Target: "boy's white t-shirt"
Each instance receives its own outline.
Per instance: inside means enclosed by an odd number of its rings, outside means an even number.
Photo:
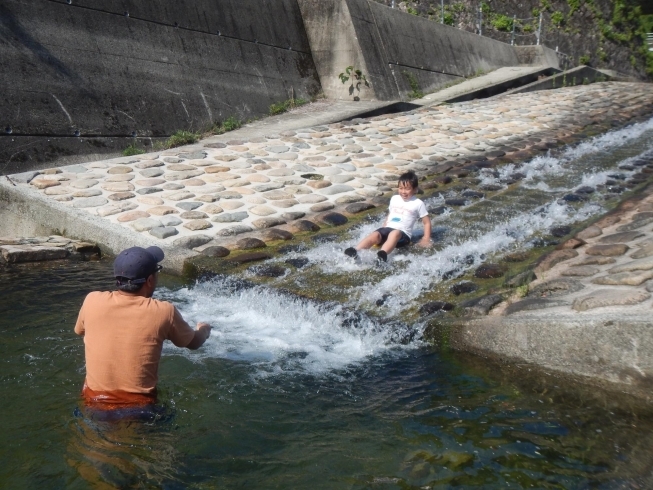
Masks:
[[[422,200],[419,199],[414,196],[406,202],[398,194],[391,198],[389,205],[389,214],[386,223],[386,227],[401,230],[410,238],[412,237],[412,230],[416,221],[429,214]]]

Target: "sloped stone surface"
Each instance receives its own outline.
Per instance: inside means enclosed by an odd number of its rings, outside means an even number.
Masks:
[[[593,291],[593,292],[574,301],[572,308],[577,311],[586,311],[592,309],[601,307],[631,305],[637,304],[650,299],[651,294],[647,292],[639,290],[607,289]]]

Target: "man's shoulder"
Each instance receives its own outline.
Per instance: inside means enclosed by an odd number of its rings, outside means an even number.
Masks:
[[[154,307],[159,308],[163,310],[174,310],[174,307],[175,308],[173,304],[165,300],[160,300],[152,298],[150,298],[150,304]]]
[[[89,293],[88,293],[85,299],[85,301],[101,301],[106,300],[110,298],[112,294],[112,292],[108,291],[93,291]]]

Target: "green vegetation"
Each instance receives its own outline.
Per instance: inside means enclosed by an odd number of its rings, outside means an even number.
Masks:
[[[424,93],[420,89],[419,84],[415,75],[407,71],[403,71],[402,73],[407,80],[410,86],[412,91],[407,95],[411,99],[418,99],[424,97]]]
[[[293,98],[277,103],[272,104],[269,109],[269,115],[278,115],[286,112],[297,107],[303,106],[310,101],[300,98]]]
[[[494,28],[500,31],[512,31],[513,25],[513,18],[506,15],[501,14],[497,14],[491,18],[490,22]]]
[[[417,16],[419,15],[419,12],[415,9],[409,6],[406,10],[409,14]]]
[[[526,284],[516,288],[516,293],[519,298],[524,298],[528,296],[529,290],[529,286],[530,285]]]
[[[235,117],[230,115],[227,119],[220,123],[216,122],[211,127],[206,130],[203,134],[210,135],[217,135],[221,134],[238,129],[242,126],[242,122]]]
[[[194,143],[198,141],[200,137],[199,133],[188,131],[182,130],[178,130],[166,140],[163,144],[164,148],[168,149]]]
[[[136,155],[143,154],[146,152],[144,149],[138,147],[136,143],[136,141],[128,146],[122,151],[122,155],[125,156],[132,156]]]
[[[241,122],[237,119],[235,117],[231,116],[224,121],[221,126],[221,131],[222,129],[225,133],[226,132],[232,131],[241,127]]]
[[[455,25],[457,17],[466,12],[467,10],[466,5],[460,2],[449,4],[444,4],[444,24],[452,26]],[[440,17],[439,8],[437,13],[434,11],[433,17],[439,21]]]
[[[339,74],[340,81],[344,84],[351,80],[351,83],[349,89],[349,95],[353,95],[356,90],[360,95],[361,83],[368,87],[370,86],[365,76],[360,69],[355,69],[354,66],[348,66],[345,70],[345,72]],[[354,100],[358,100],[358,96],[354,96]]]
[[[641,49],[641,53],[645,56],[646,60],[646,72],[649,77],[653,78],[653,51],[649,51],[649,49],[646,43],[646,34],[653,32],[653,15],[646,15],[640,17],[640,27],[639,32],[644,42],[644,44]]]
[[[467,9],[465,5],[465,4],[458,2],[459,3],[454,3],[449,6],[450,10],[455,13],[462,13],[466,11]],[[446,8],[448,6],[445,6],[445,10]]]
[[[590,60],[590,56],[588,55],[584,55],[579,57],[579,64],[582,65],[589,65]]]
[[[565,17],[563,13],[559,11],[555,11],[551,16],[551,22],[557,27],[561,27],[565,20]]]
[[[640,18],[640,22],[641,26],[645,33],[649,33],[653,32],[653,14],[649,15],[642,15]]]
[[[581,0],[567,0],[567,2],[570,8],[569,15],[570,18],[573,15],[575,11],[579,10],[581,4]]]

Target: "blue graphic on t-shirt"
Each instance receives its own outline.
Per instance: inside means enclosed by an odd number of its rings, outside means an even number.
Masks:
[[[401,218],[397,217],[395,217],[391,219],[391,222],[400,222],[401,220]]]

